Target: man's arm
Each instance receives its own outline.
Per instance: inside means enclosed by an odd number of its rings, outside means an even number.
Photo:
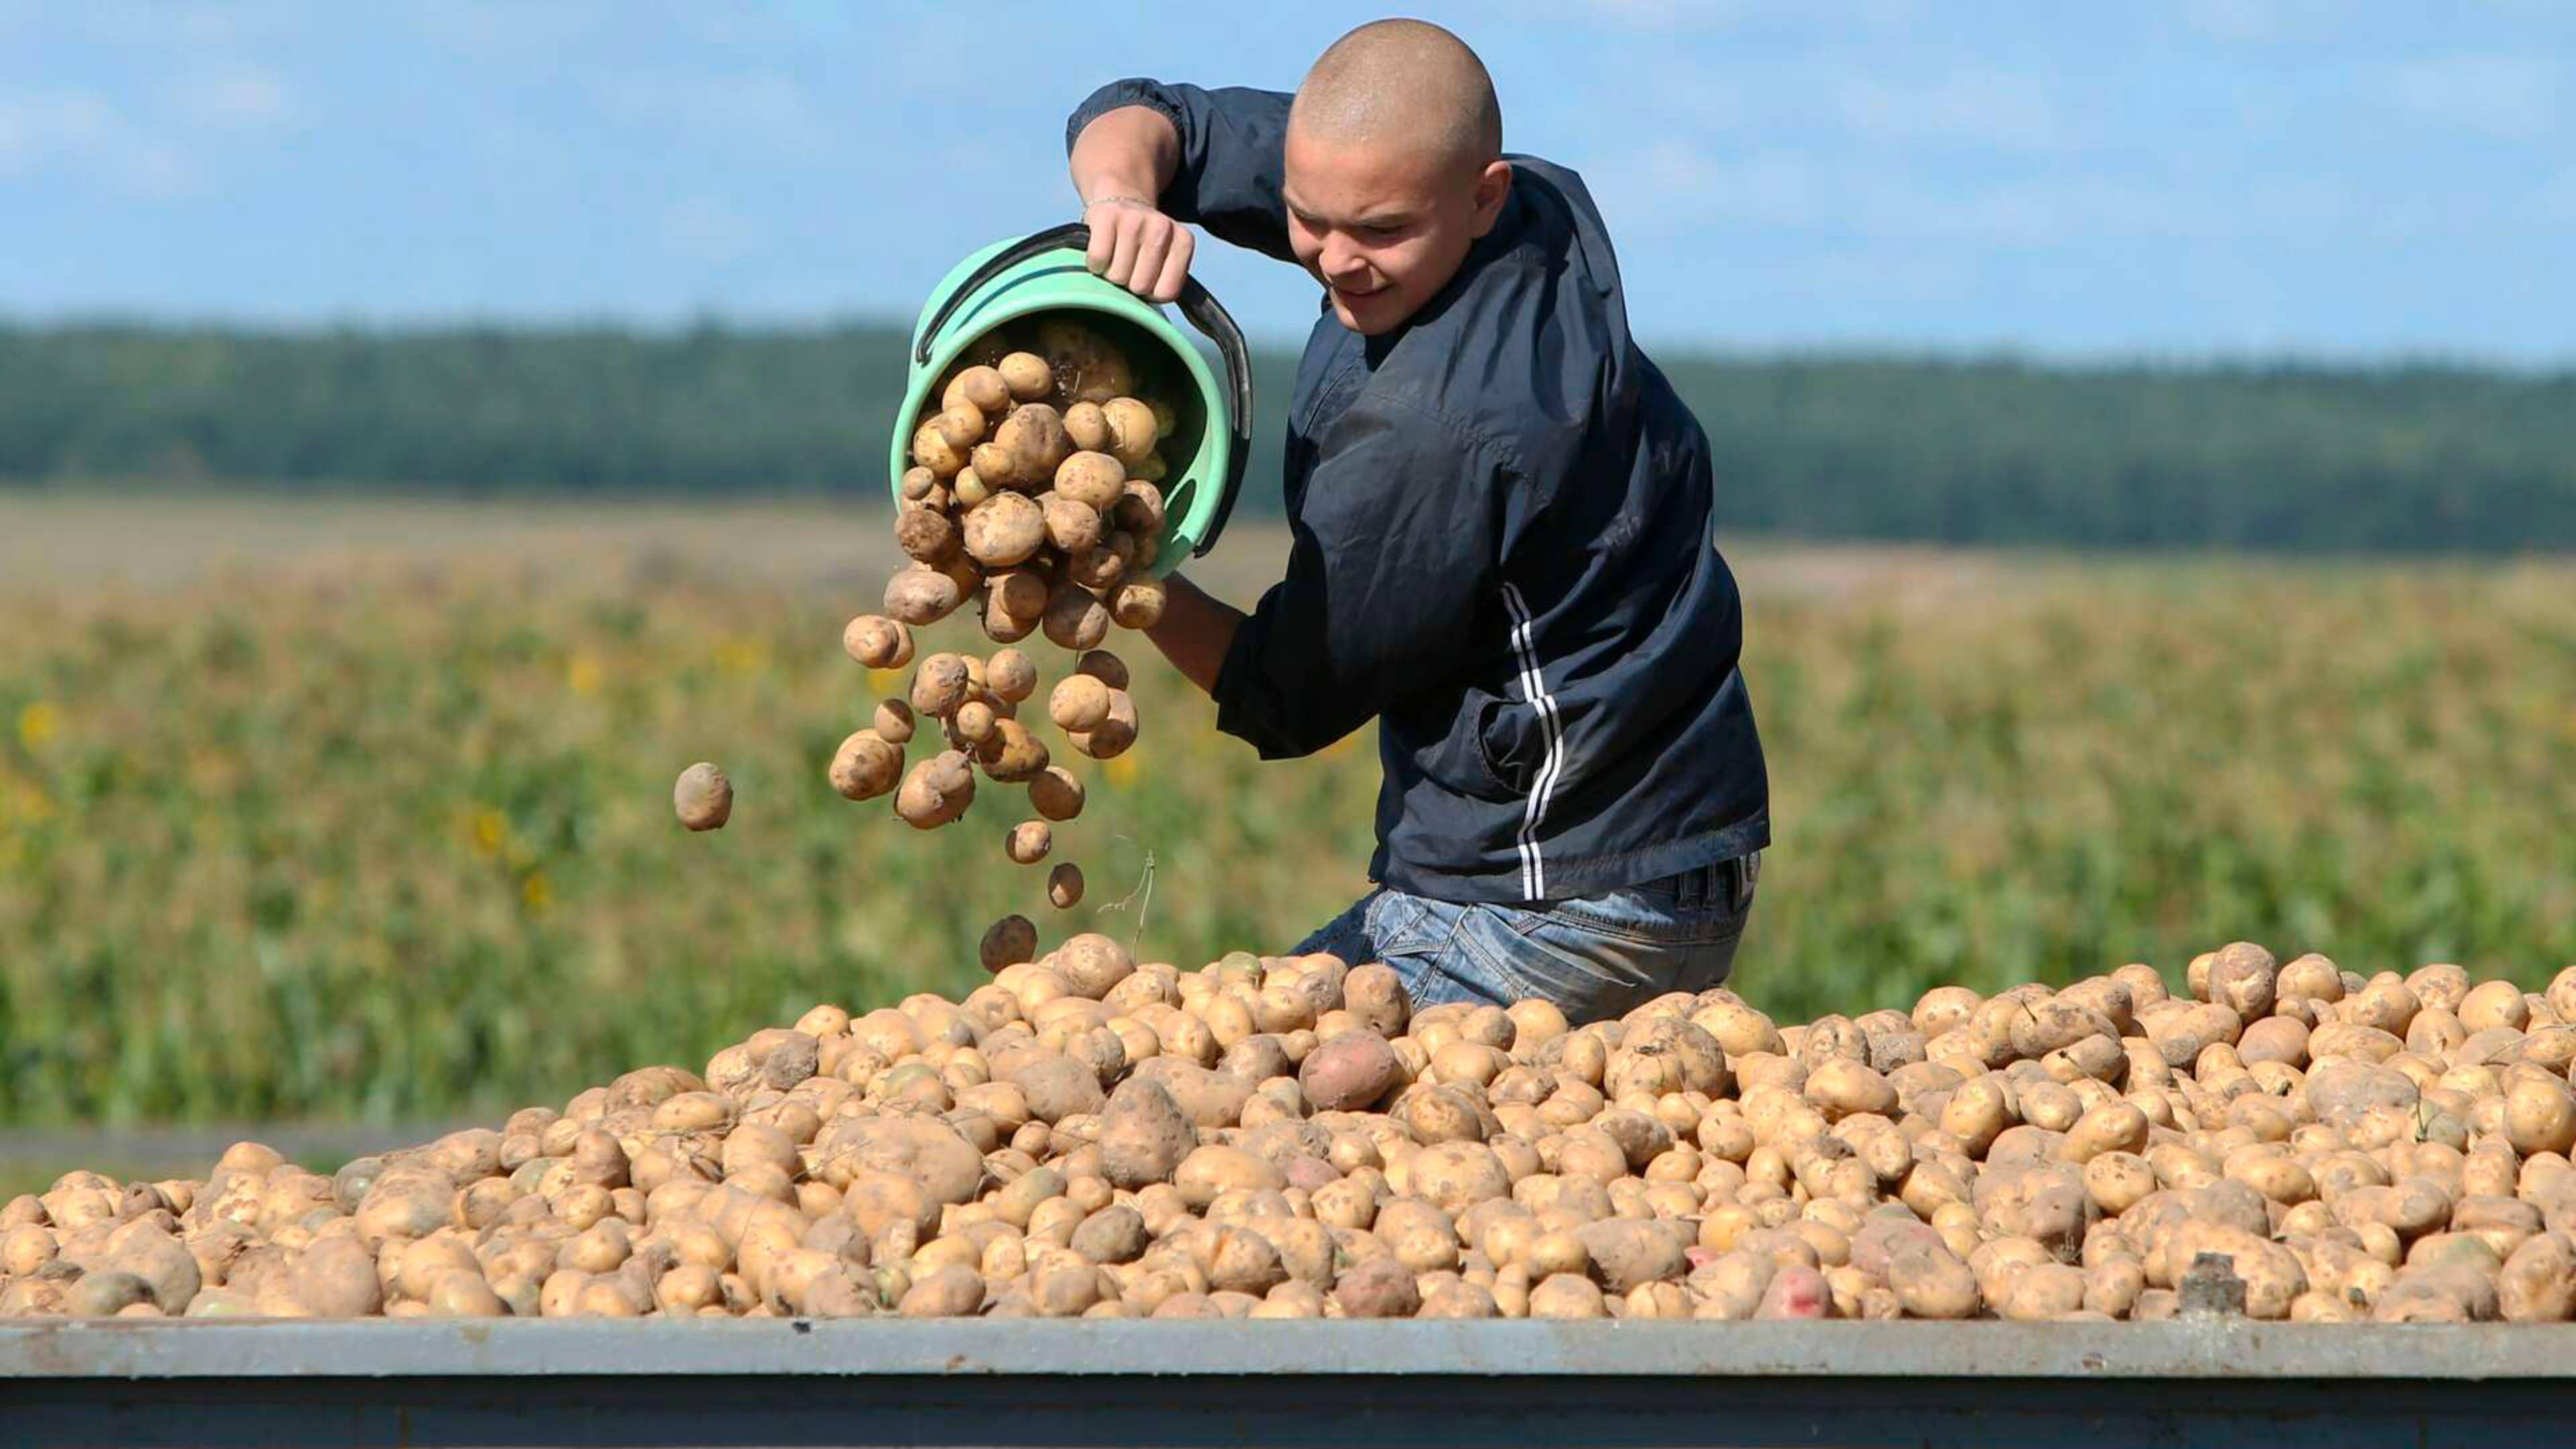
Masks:
[[[1284,579],[1234,625],[1212,689],[1219,729],[1253,743],[1265,759],[1307,755],[1354,731],[1392,703],[1453,675],[1499,636],[1480,627],[1503,608],[1499,583],[1510,491],[1502,462],[1493,449],[1400,400],[1362,399],[1334,427],[1336,445],[1307,479]]]
[[[1094,235],[1088,260],[1093,271],[1158,303],[1176,299],[1195,246],[1183,224],[1197,222],[1219,239],[1292,261],[1281,191],[1284,175],[1284,136],[1292,95],[1233,87],[1217,90],[1131,78],[1103,87],[1078,107],[1067,122],[1068,170]]]
[[[1201,690],[1213,695],[1223,663],[1246,616],[1240,611],[1206,593],[1177,572],[1166,579],[1166,602],[1160,621],[1145,632],[1172,665]]]
[[[1157,304],[1177,299],[1194,250],[1192,233],[1161,211],[1158,200],[1173,180],[1179,162],[1179,128],[1161,112],[1142,105],[1121,107],[1100,115],[1079,132],[1069,156],[1070,177],[1083,205],[1082,219],[1092,230],[1086,262],[1092,272]]]

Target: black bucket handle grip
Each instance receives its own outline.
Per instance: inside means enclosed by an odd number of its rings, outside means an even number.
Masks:
[[[1247,344],[1233,317],[1195,276],[1186,278],[1177,304],[1185,317],[1216,345],[1228,373],[1231,450],[1217,510],[1205,537],[1195,544],[1191,556],[1202,557],[1212,549],[1231,515],[1251,447],[1253,411],[1252,374]],[[1088,225],[1076,221],[1038,232],[1003,248],[945,297],[917,337],[914,354],[915,365],[927,366],[936,339],[960,306],[992,279],[1029,258],[1064,247],[1087,252],[1091,234]]]

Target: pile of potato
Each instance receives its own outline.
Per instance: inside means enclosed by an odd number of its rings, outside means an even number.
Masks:
[[[1135,371],[1113,344],[1075,319],[1055,315],[1037,322],[1033,352],[1004,329],[980,341],[938,388],[942,407],[916,430],[896,523],[896,541],[912,561],[886,585],[883,614],[854,618],[843,632],[846,653],[872,670],[915,666],[908,700],[885,700],[870,723],[843,741],[828,771],[833,788],[854,801],[893,793],[895,813],[917,828],[936,828],[962,819],[975,798],[978,768],[993,783],[1026,786],[1036,815],[1007,832],[1004,851],[1014,863],[1037,864],[1052,850],[1052,825],[1080,812],[1084,790],[1016,715],[1041,682],[1034,663],[1014,645],[1038,632],[1077,658],[1048,696],[1047,714],[1078,752],[1101,761],[1133,745],[1140,725],[1123,662],[1101,648],[1111,626],[1148,629],[1164,612],[1165,585],[1151,574],[1166,517],[1158,481],[1168,466],[1154,449],[1174,424],[1169,406],[1135,398]],[[941,651],[915,659],[914,631],[971,605],[986,637],[1003,648],[988,657]],[[1016,915],[996,924],[984,952],[989,967],[1024,958],[1035,943],[1033,926]],[[1048,899],[1061,910],[1079,902],[1084,887],[1079,867],[1061,863],[1049,875]],[[906,768],[905,749],[921,717],[937,721],[946,749]]]
[[[1657,999],[1620,1019],[1574,1028],[1547,1002],[1412,1011],[1393,970],[1326,957],[1229,957],[1194,972],[1137,961],[1107,937],[1080,934],[1039,959],[1014,961],[959,1003],[924,994],[857,1016],[828,1004],[716,1054],[702,1073],[653,1066],[507,1121],[319,1176],[247,1142],[228,1151],[205,1182],[122,1183],[81,1171],[0,1211],[0,1314],[815,1316],[2159,1319],[2176,1313],[2185,1277],[2231,1267],[2252,1317],[2309,1321],[2566,1321],[2576,1307],[2575,967],[2537,995],[2442,964],[2365,979],[2313,954],[2287,963],[2243,942],[2191,962],[2187,999],[2139,964],[2059,989],[1931,990],[1913,1007],[1782,1027],[1726,989]]]

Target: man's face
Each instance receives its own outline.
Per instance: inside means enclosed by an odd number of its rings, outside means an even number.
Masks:
[[[1480,169],[1412,149],[1333,142],[1309,137],[1293,125],[1285,141],[1285,193],[1292,250],[1325,288],[1339,321],[1356,333],[1374,337],[1399,327],[1452,278],[1473,242],[1492,228],[1508,191],[1510,168],[1500,160]]]

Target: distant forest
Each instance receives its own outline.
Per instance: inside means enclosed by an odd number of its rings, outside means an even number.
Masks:
[[[2354,552],[2496,552],[2576,548],[2576,372],[2530,373],[2428,365],[2047,365],[2015,360],[1874,356],[1726,358],[1667,354],[1658,359],[1710,433],[1716,458],[1720,528],[1813,538]],[[267,331],[82,324],[0,327],[0,482],[15,487],[131,485],[453,493],[747,496],[844,492],[872,506],[884,499],[886,435],[903,380],[903,336],[880,325],[822,329]],[[1294,357],[1274,352],[1260,358],[1258,438],[1245,513],[1276,512],[1278,442]]]

